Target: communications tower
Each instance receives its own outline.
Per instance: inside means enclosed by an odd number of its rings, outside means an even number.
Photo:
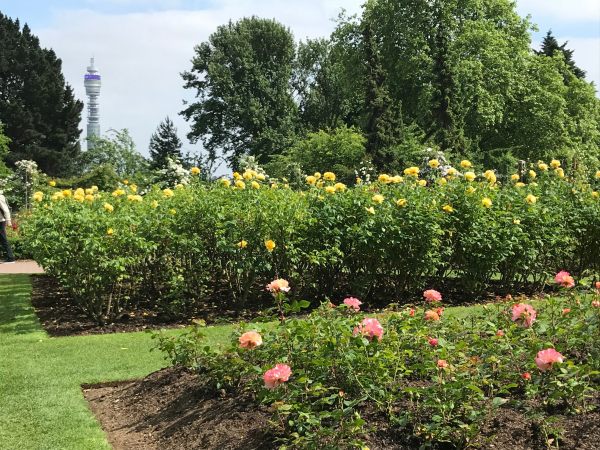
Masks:
[[[93,56],[90,60],[90,64],[87,68],[87,72],[84,77],[84,84],[88,101],[87,109],[88,113],[87,132],[87,146],[88,150],[93,148],[93,142],[89,140],[94,136],[99,137],[100,135],[99,97],[101,86],[101,77],[94,65],[94,60]]]

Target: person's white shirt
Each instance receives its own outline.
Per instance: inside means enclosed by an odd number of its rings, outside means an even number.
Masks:
[[[8,204],[4,195],[0,192],[0,222],[6,222],[7,227],[12,225],[11,220],[10,210]]]

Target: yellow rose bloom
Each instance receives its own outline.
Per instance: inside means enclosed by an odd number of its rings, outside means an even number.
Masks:
[[[591,193],[593,198],[599,198],[600,195],[599,192],[595,191],[591,191],[593,192]]]
[[[174,210],[173,208],[169,210],[169,214],[174,215],[176,215],[177,212],[175,208]]]
[[[463,160],[460,162],[460,166],[463,168],[467,169],[472,167],[472,163],[468,160]]]
[[[85,194],[85,193],[84,189],[80,188],[77,188],[74,193],[74,195],[79,196],[84,196]]]
[[[59,192],[54,193],[52,197],[51,197],[53,201],[56,201],[64,198],[64,194],[63,191],[59,191]]]
[[[133,184],[132,183],[129,187],[130,191],[135,194],[136,192],[137,194],[137,185]]]
[[[113,228],[108,228],[106,232],[106,233],[108,236],[112,236],[114,233],[114,232]]]
[[[522,222],[518,219],[514,219],[513,222],[514,224],[518,225]]]
[[[85,196],[85,200],[91,203],[93,202],[95,198],[93,194],[86,194]]]
[[[233,178],[236,180],[238,180],[242,178],[242,176],[237,172],[233,172]]]
[[[547,171],[548,169],[548,165],[542,162],[538,163],[538,168],[542,171]]]
[[[174,194],[174,193],[171,189],[167,188],[163,190],[163,195],[165,198],[169,198],[173,196]]]
[[[333,194],[337,191],[336,190],[334,186],[327,186],[326,185],[325,190],[328,194]]]
[[[600,170],[598,170],[597,172],[596,170],[595,177],[595,178],[599,178],[600,180]]]
[[[396,200],[396,205],[400,207],[405,207],[407,204],[407,200],[403,198]]]
[[[530,194],[528,195],[527,195],[526,199],[525,199],[528,204],[535,204],[537,201],[537,197],[531,194]]]
[[[363,180],[362,179],[357,177],[355,181],[357,185],[358,185],[362,184]]]
[[[456,176],[457,174],[457,170],[455,168],[451,167],[447,170],[447,176],[452,177]]]
[[[497,180],[495,172],[491,170],[488,170],[484,172],[484,176],[488,181],[488,182],[492,184],[496,183]]]
[[[117,197],[121,196],[125,194],[125,191],[121,189],[116,189],[118,190],[113,191],[112,194],[113,197]]]
[[[470,186],[469,185],[465,191],[468,194],[472,194],[477,190],[474,187]]]
[[[535,171],[534,170],[530,170],[528,173],[529,177],[533,179],[535,179],[537,175]]]
[[[272,240],[266,240],[264,243],[266,248],[268,252],[272,252],[275,249],[276,245],[274,241]]]
[[[242,240],[235,245],[241,249],[245,249],[247,247],[248,243],[246,240]]]
[[[335,181],[336,177],[336,175],[332,172],[325,172],[323,175],[323,179],[327,181]]]
[[[473,172],[466,172],[464,175],[465,180],[469,182],[471,182],[475,180],[476,176],[477,175]]]
[[[128,200],[134,202],[142,202],[143,200],[142,196],[138,195],[128,195]]]
[[[56,182],[53,180],[51,180],[48,182],[49,186],[54,187],[56,186]]]
[[[34,193],[32,197],[34,201],[39,202],[43,201],[44,193],[40,191],[38,191]]]
[[[438,180],[438,184],[442,185],[442,186],[447,184],[447,179],[445,178],[439,178]]]
[[[123,182],[123,184],[128,185],[129,183],[130,182],[126,179],[124,179]]]
[[[193,167],[190,169],[190,173],[195,176],[199,175],[201,171],[198,167]]]
[[[316,184],[317,187],[320,188],[324,186],[324,181],[322,180],[318,180]]]
[[[178,184],[175,186],[176,187],[174,188],[179,190],[184,188],[184,185],[182,184]]]
[[[383,202],[385,197],[379,194],[375,194],[377,195],[373,195],[372,200],[374,202],[378,204],[384,203]]]
[[[305,179],[306,183],[310,185],[315,185],[317,178],[315,176],[309,175],[310,176],[306,176]]]
[[[394,184],[398,184],[403,182],[403,177],[399,176],[400,175],[396,175],[392,177],[391,180]]]
[[[514,181],[518,181],[520,178],[521,177],[517,174],[512,174],[511,176],[511,180]]]
[[[413,166],[413,167],[406,168],[404,171],[404,175],[409,176],[417,177],[419,175],[420,169],[417,167]]]
[[[515,187],[520,188],[521,188],[525,186],[525,183],[521,182],[517,182],[515,185]]]
[[[251,180],[254,176],[254,175],[251,170],[246,170],[242,175],[245,180]]]
[[[365,207],[365,209],[368,213],[373,214],[375,214],[375,209],[372,207]]]
[[[434,169],[438,168],[440,164],[438,160],[437,159],[433,159],[428,162],[429,167]]]
[[[86,188],[85,190],[85,194],[92,194],[95,192],[90,188]]]
[[[322,177],[320,176],[322,176],[320,172],[315,172],[313,176],[318,180]]]
[[[555,169],[555,171],[556,175],[560,178],[564,178],[565,176],[564,171],[561,167]]]
[[[219,181],[221,185],[226,186],[224,187],[229,187],[231,185],[231,181],[229,179],[225,178],[221,178]]]
[[[492,200],[489,198],[486,197],[482,199],[482,205],[486,208],[490,208],[492,205]]]
[[[91,186],[91,188],[93,192],[94,193],[98,192],[99,188],[95,185]]]
[[[252,181],[251,183],[251,187],[254,189],[260,189],[260,184],[256,181]]]
[[[346,185],[343,183],[339,182],[335,184],[334,187],[337,192],[342,192],[346,190]]]
[[[561,162],[558,160],[554,159],[550,161],[550,166],[555,169],[559,168],[561,166]]]
[[[272,183],[270,186],[271,189],[278,189],[278,184],[276,183]],[[304,192],[301,192],[301,194],[304,194]]]
[[[442,210],[448,213],[452,213],[454,211],[453,207],[449,205],[447,205],[443,206]]]
[[[83,203],[85,199],[85,196],[83,195],[73,195],[73,199],[78,202],[81,203]]]
[[[266,178],[267,177],[263,174],[259,173],[256,176],[256,178],[260,181],[264,181]]]
[[[235,187],[238,189],[242,190],[245,189],[246,185],[242,180],[237,180],[235,183]]]
[[[380,174],[378,177],[378,181],[385,184],[390,183],[391,180],[389,175],[387,174]]]
[[[72,193],[73,192],[69,189],[66,189],[62,191],[63,196],[69,198],[67,197],[71,197]]]

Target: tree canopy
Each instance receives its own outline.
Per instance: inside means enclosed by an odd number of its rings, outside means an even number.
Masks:
[[[180,161],[182,160],[183,156],[181,151],[182,143],[177,134],[177,130],[170,118],[167,116],[159,125],[156,131],[152,136],[150,140],[149,149],[151,160],[151,167],[154,169],[161,169],[167,167],[167,158]]]
[[[33,35],[27,25],[21,26],[18,20],[13,20],[0,13],[0,121],[4,123],[4,132],[11,140],[10,151],[6,158],[10,164],[23,159],[35,160],[43,171],[51,175],[66,175],[73,169],[72,163],[80,151],[79,137],[81,132],[79,125],[83,104],[75,99],[72,88],[66,83],[61,71],[62,62],[55,54],[53,50],[42,48],[37,37]]]

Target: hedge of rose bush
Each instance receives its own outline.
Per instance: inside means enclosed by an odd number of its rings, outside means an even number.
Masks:
[[[544,443],[560,445],[561,431],[552,415],[585,414],[597,405],[600,382],[600,282],[596,282],[596,288],[539,301],[533,305],[525,298],[485,306],[467,318],[452,317],[445,309],[441,293],[431,290],[425,291],[423,302],[399,311],[375,315],[362,313],[360,299],[348,298],[338,305],[326,302],[303,318],[286,318],[286,311],[293,309],[294,287],[285,280],[276,280],[266,288],[273,293],[279,314],[279,325],[242,324],[232,335],[231,345],[218,349],[205,344],[200,326],[179,337],[157,334],[158,346],[172,362],[195,370],[215,393],[253,399],[270,408],[274,435],[285,448],[364,448],[378,432],[388,433],[401,448],[474,448],[486,442],[479,434],[484,423],[491,423],[499,408],[510,408],[524,420],[536,418]],[[569,273],[560,272],[555,281],[568,291],[576,284]]]
[[[297,189],[265,180],[265,176],[250,170],[233,178],[206,183],[195,175],[189,185],[163,190],[155,188],[140,195],[135,186],[123,184],[112,192],[99,192],[95,189],[51,190],[34,193],[34,209],[22,227],[26,249],[51,274],[91,317],[99,321],[109,320],[123,308],[142,303],[170,314],[193,314],[200,303],[210,298],[241,305],[266,299],[257,287],[283,273],[290,279],[299,295],[308,299],[333,298],[350,292],[365,300],[385,302],[401,301],[434,279],[443,284],[449,280],[466,293],[483,291],[492,285],[507,291],[528,283],[541,289],[549,275],[562,267],[571,267],[576,275],[591,275],[600,272],[600,177],[588,182],[566,178],[557,160],[552,168],[543,164],[526,174],[499,182],[493,170],[477,171],[465,160],[461,169],[441,168],[431,162],[426,172],[409,167],[402,176],[382,174],[376,182],[348,187],[336,180],[332,172],[307,177],[305,188]]]

